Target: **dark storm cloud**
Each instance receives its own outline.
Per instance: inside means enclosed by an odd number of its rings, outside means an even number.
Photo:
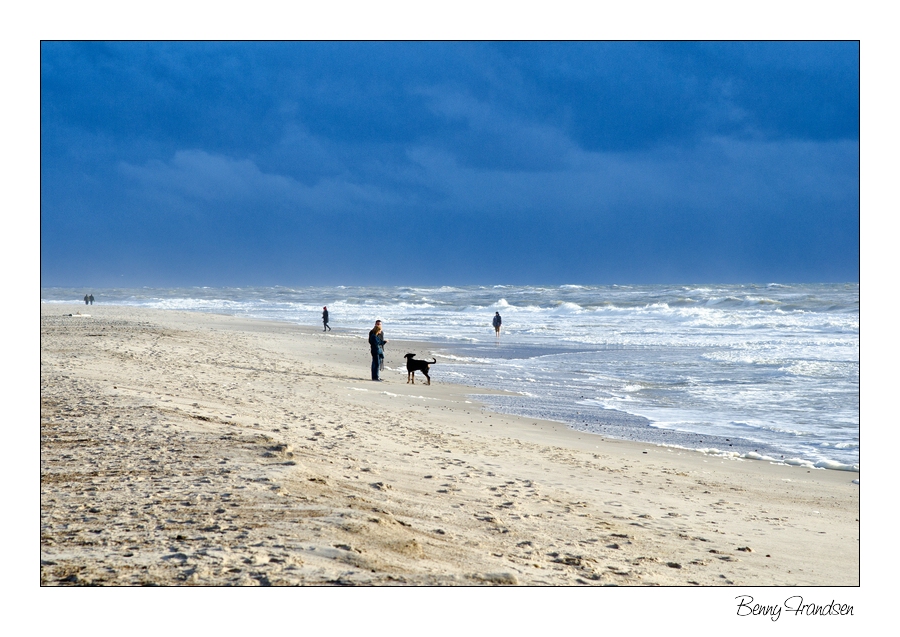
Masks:
[[[454,267],[452,283],[485,278],[485,272],[469,262],[489,250],[494,276],[604,282],[613,272],[619,280],[685,280],[727,272],[730,280],[858,278],[858,46],[854,43],[44,43],[42,50],[42,265],[45,279],[96,275],[126,266],[133,276],[166,280],[207,276],[216,255],[229,252],[234,271],[273,282],[300,282],[336,249],[343,253],[332,275],[365,282],[371,261],[365,246],[382,243],[381,263],[388,270],[400,264],[403,243],[421,242]],[[62,265],[69,242],[102,244],[78,273]],[[585,255],[560,258],[574,242]]]

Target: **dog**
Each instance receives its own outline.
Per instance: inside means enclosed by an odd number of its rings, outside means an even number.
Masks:
[[[407,361],[408,378],[407,383],[415,384],[414,377],[415,371],[421,371],[426,376],[428,385],[430,385],[429,365],[436,363],[436,359],[430,362],[425,360],[418,360],[414,359],[415,353],[407,353],[404,357]]]

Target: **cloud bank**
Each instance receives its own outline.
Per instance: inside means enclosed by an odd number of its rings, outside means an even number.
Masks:
[[[42,43],[42,284],[218,284],[663,282],[667,281],[858,281],[859,234],[858,45],[850,43]],[[411,269],[407,254],[412,246],[431,256]]]

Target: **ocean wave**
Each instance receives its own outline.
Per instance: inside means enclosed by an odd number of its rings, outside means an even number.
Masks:
[[[781,460],[781,464],[810,468],[836,470],[844,471],[859,472],[860,469],[859,464],[848,464],[830,460],[826,460],[812,461],[796,457],[788,459]]]
[[[859,442],[840,442],[836,443],[826,442],[820,442],[819,446],[826,448],[831,448],[844,450],[845,449],[859,449],[860,445]]]
[[[737,460],[758,460],[774,462],[778,462],[775,458],[756,452],[741,452],[730,450],[725,450],[714,447],[707,447],[693,448],[675,444],[659,444],[663,447],[691,451],[695,451],[704,455]]]
[[[756,298],[754,297],[748,297],[744,299],[743,304],[748,306],[759,305],[780,305],[783,303],[780,301],[763,297]]]
[[[717,305],[725,303],[734,304],[739,304],[743,301],[740,298],[732,296],[726,296],[724,297],[713,297],[706,300],[706,305]]]
[[[555,314],[566,313],[576,313],[584,311],[583,307],[575,303],[566,301],[554,301],[555,307],[553,307],[551,311]]]

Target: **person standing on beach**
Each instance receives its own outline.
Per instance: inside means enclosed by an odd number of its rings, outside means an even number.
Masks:
[[[323,309],[322,318],[324,326],[323,332],[327,330],[331,330],[330,326],[328,325],[329,321],[329,313],[326,305]]]
[[[87,294],[84,297],[85,306],[89,304],[89,298]]]
[[[88,298],[91,306],[92,304],[93,306],[94,298],[92,294],[91,293],[89,297]]]
[[[379,321],[379,331],[377,337],[380,345],[379,352],[379,372],[384,370],[384,360],[385,356],[384,351],[384,346],[388,341],[384,338],[384,334],[381,330]]]
[[[384,354],[383,347],[386,342],[383,334],[380,320],[376,320],[374,327],[369,333],[368,340],[370,347],[372,358],[371,373],[373,381],[381,381],[379,374]]]
[[[496,336],[499,337],[501,328],[502,320],[501,316],[500,316],[499,312],[495,312],[495,317],[494,315],[492,323],[495,330]]]

